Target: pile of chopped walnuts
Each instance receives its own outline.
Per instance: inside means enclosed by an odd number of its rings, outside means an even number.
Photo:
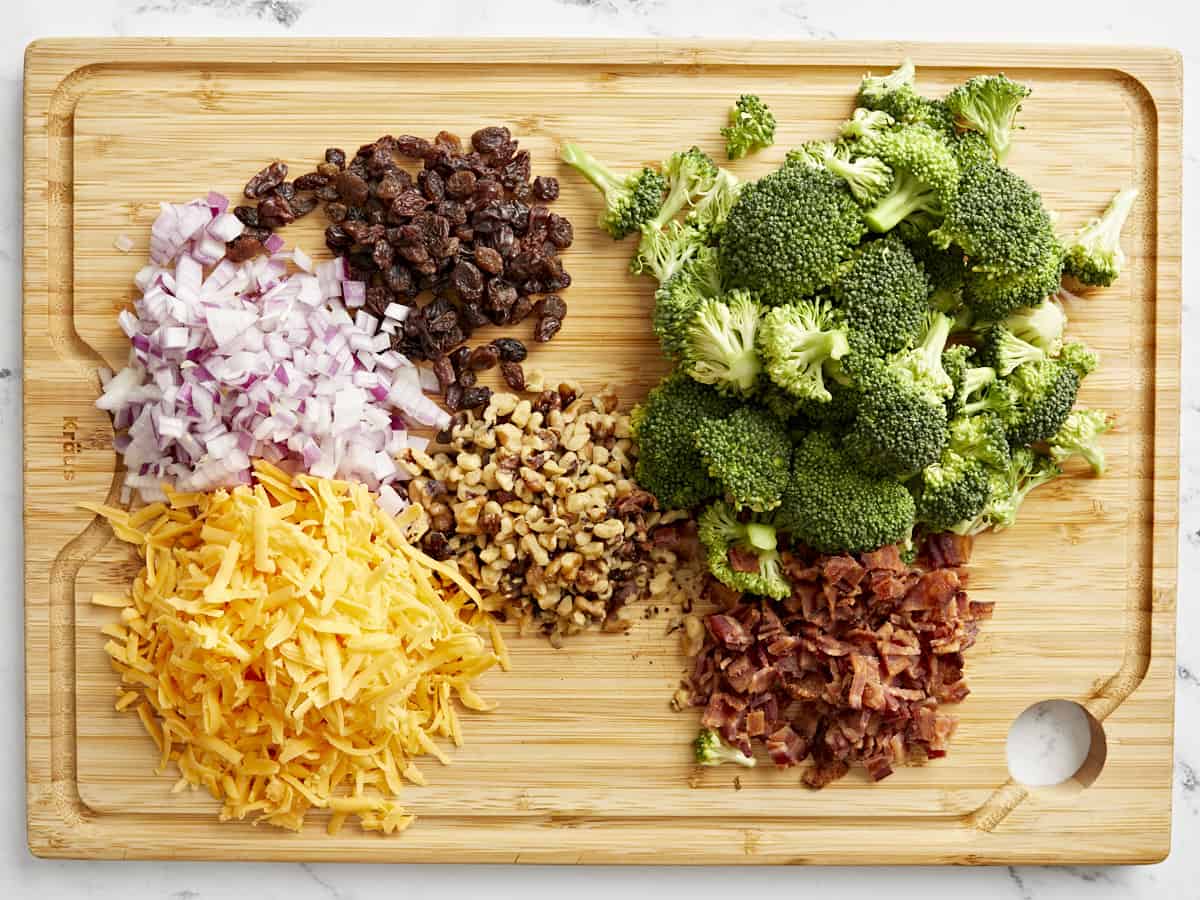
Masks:
[[[609,387],[587,399],[573,385],[563,384],[556,390],[543,390],[531,399],[497,392],[481,415],[460,412],[429,453],[409,450],[402,462],[413,475],[408,496],[424,508],[429,522],[421,546],[436,558],[454,558],[482,593],[484,609],[519,623],[522,631],[539,629],[558,647],[564,637],[596,626],[606,631],[626,631],[643,612],[631,604],[647,598],[660,605],[684,604],[708,575],[696,549],[695,526],[685,511],[659,511],[655,498],[632,481],[636,457],[629,416],[618,411],[618,397]]]

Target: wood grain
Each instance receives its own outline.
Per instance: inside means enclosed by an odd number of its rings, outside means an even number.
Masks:
[[[25,125],[25,475],[28,809],[30,846],[45,856],[416,861],[755,863],[965,863],[1150,862],[1169,848],[1176,570],[1180,281],[1180,62],[1170,51],[1113,48],[746,42],[253,41],[148,39],[39,41],[27,53]],[[506,123],[533,153],[535,173],[559,175],[578,241],[568,253],[570,315],[561,337],[532,355],[530,365],[592,389],[611,381],[633,403],[663,370],[647,321],[650,287],[625,273],[628,251],[591,228],[596,197],[554,160],[558,142],[576,138],[619,166],[651,161],[695,140],[715,154],[724,110],[739,91],[762,93],[782,122],[779,146],[734,168],[750,178],[777,164],[787,147],[830,131],[849,111],[858,74],[891,66],[907,53],[917,62],[924,90],[935,93],[977,71],[1002,70],[1035,86],[1010,165],[1036,183],[1068,228],[1099,212],[1113,190],[1132,182],[1144,191],[1124,241],[1131,263],[1117,285],[1072,307],[1070,330],[1102,353],[1103,365],[1085,386],[1083,401],[1115,411],[1119,426],[1106,440],[1109,475],[1093,480],[1079,470],[1033,494],[1014,530],[980,539],[971,578],[974,596],[997,602],[997,613],[969,658],[972,696],[956,710],[962,722],[949,757],[872,785],[857,773],[817,794],[798,787],[798,771],[734,773],[692,767],[686,746],[696,722],[667,708],[682,663],[663,616],[642,621],[628,636],[588,635],[555,652],[538,639],[513,639],[514,672],[489,674],[483,687],[502,710],[468,719],[468,745],[404,798],[421,819],[398,840],[347,832],[326,839],[319,819],[298,836],[217,820],[207,795],[169,796],[171,775],[153,775],[154,755],[135,718],[112,711],[114,684],[98,632],[106,613],[88,605],[93,590],[116,588],[134,572],[134,559],[76,504],[112,494],[115,464],[108,419],[93,408],[97,365],[120,365],[126,348],[113,316],[131,297],[158,200],[186,200],[212,187],[235,195],[248,174],[278,156],[302,173],[331,144],[351,149],[384,133],[470,132],[483,124]],[[1030,791],[1009,780],[1003,746],[1009,725],[1028,705],[1054,696],[1078,700],[1102,721],[1109,753],[1098,779],[1083,790]],[[321,249],[316,216],[285,236],[311,252]],[[112,248],[119,233],[136,242],[129,255]]]

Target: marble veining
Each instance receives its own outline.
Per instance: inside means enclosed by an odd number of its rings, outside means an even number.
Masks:
[[[814,3],[801,0],[448,0],[434,3],[371,0],[10,0],[0,38],[0,121],[9,124],[0,140],[9,162],[0,172],[0,283],[7,285],[8,302],[0,305],[0,460],[0,507],[11,538],[0,552],[0,564],[9,572],[20,571],[21,447],[20,265],[21,253],[21,69],[23,48],[32,38],[56,35],[233,35],[256,36],[430,35],[757,36],[774,38],[960,40],[1123,43],[1177,46],[1184,54],[1185,95],[1200,97],[1200,24],[1192,7],[1173,0],[1010,1],[1001,7],[937,0],[899,5],[881,2]],[[0,884],[10,897],[205,900],[211,898],[313,900],[347,900],[384,896],[561,898],[568,890],[574,900],[650,893],[660,898],[761,894],[765,890],[825,894],[849,900],[882,896],[931,900],[969,895],[980,900],[1195,898],[1200,867],[1194,849],[1200,837],[1200,615],[1191,585],[1200,568],[1200,355],[1184,350],[1174,852],[1164,864],[1140,868],[1053,867],[770,870],[592,869],[533,867],[398,867],[303,864],[96,863],[34,860],[25,847],[22,741],[0,743],[4,814],[0,814]],[[1195,104],[1185,104],[1185,247],[1194,244],[1200,221],[1200,203],[1195,194],[1200,158]],[[23,660],[11,653],[0,659],[11,733],[20,734],[23,708]],[[1197,339],[1194,306],[1188,301],[1200,278],[1195,269],[1185,269],[1184,344],[1189,349]],[[9,634],[22,630],[20,579],[10,578],[4,610]]]

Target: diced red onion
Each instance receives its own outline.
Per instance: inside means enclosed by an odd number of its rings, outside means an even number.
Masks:
[[[275,253],[282,249],[284,245],[283,238],[276,234],[271,234],[266,240],[263,245],[268,253]]]

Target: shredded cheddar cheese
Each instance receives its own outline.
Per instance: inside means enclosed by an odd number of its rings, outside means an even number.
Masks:
[[[96,594],[94,604],[119,610],[119,621],[105,625],[106,649],[121,680],[115,708],[135,712],[160,751],[160,770],[174,762],[182,775],[173,790],[203,786],[222,803],[221,820],[254,818],[299,831],[310,808],[330,810],[330,834],[355,815],[364,829],[394,834],[414,820],[395,800],[404,782],[426,783],[413,759],[426,754],[448,763],[437,737],[461,745],[463,735],[455,702],[475,711],[491,709],[470,687],[473,680],[498,662],[507,669],[507,653],[492,620],[479,610],[479,595],[452,565],[428,558],[406,540],[405,530],[420,511],[414,506],[396,518],[385,513],[363,485],[290,475],[259,461],[254,484],[207,495],[167,493],[167,501],[129,512],[100,504],[87,507],[109,521],[118,537],[137,546],[145,564],[126,595]]]

